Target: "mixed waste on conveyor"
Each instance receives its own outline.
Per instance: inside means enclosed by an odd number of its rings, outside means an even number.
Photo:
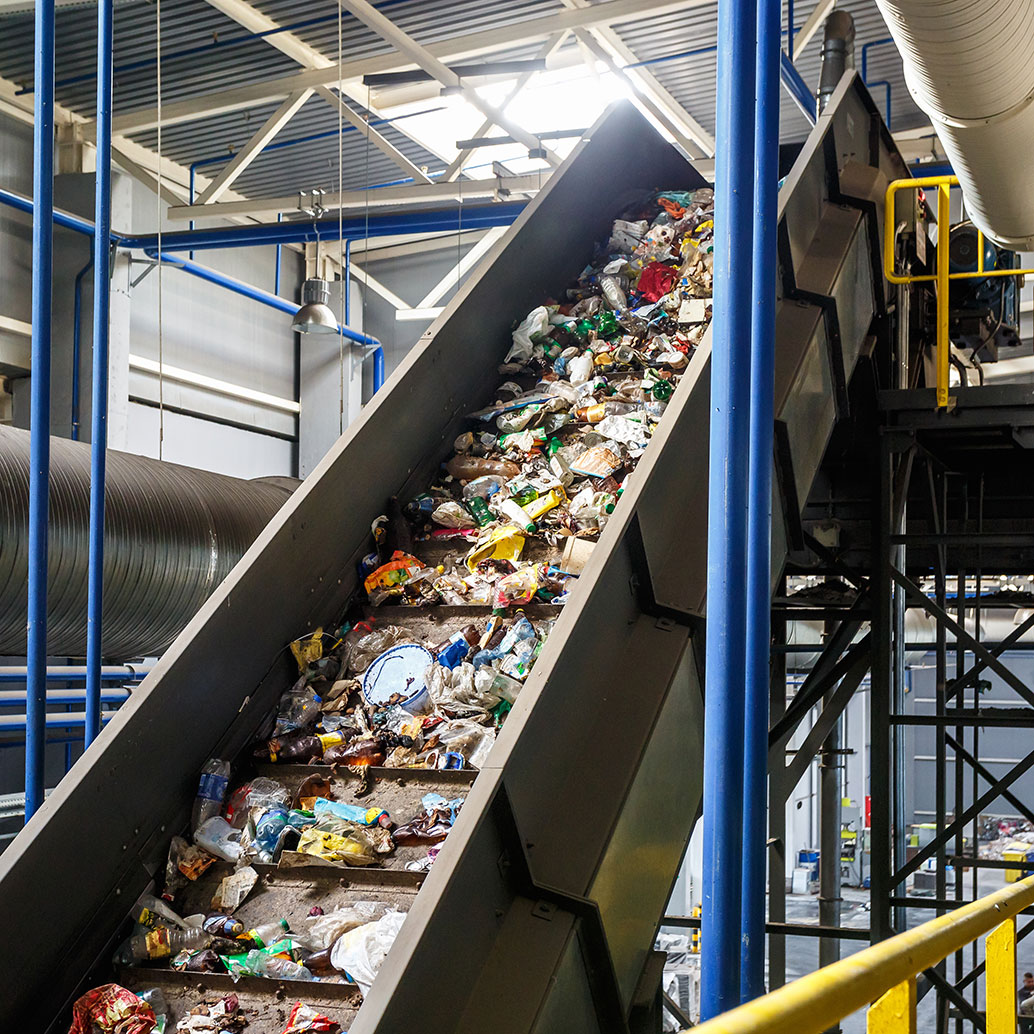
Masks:
[[[499,387],[487,406],[473,413],[427,490],[413,499],[392,498],[372,528],[372,548],[359,567],[360,592],[340,622],[307,633],[289,645],[299,670],[249,754],[234,766],[215,758],[204,767],[188,835],[173,837],[158,892],[140,898],[114,960],[117,982],[93,989],[76,1003],[72,1032],[226,1031],[335,1032],[351,1019],[388,953],[424,875],[431,867],[533,666],[554,621],[634,472],[710,320],[713,194],[704,190],[649,193],[624,212],[574,284],[521,319],[502,355]]]

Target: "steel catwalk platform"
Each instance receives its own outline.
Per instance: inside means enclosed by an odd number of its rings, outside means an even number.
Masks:
[[[407,920],[369,996],[348,1027],[352,1034],[627,1030],[658,989],[643,981],[644,967],[701,804],[702,674],[710,336],[696,353],[644,458],[560,616],[444,848],[411,905]],[[628,104],[611,110],[567,159],[345,435],[280,512],[0,860],[0,912],[13,935],[4,939],[0,1029],[61,1030],[73,998],[102,976],[131,902],[163,868],[168,840],[187,820],[201,766],[211,756],[234,757],[244,749],[290,679],[290,656],[281,644],[339,614],[355,588],[356,565],[386,497],[422,489],[472,408],[491,393],[512,323],[580,270],[631,192],[645,188],[694,188],[702,179]],[[879,266],[883,185],[907,172],[864,89],[852,73],[843,80],[781,190],[773,543],[774,581],[801,533],[800,513],[835,424],[846,413],[848,380],[873,345],[872,326],[886,312]]]

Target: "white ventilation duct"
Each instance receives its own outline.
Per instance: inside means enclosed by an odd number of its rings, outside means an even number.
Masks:
[[[964,191],[968,217],[995,243],[1016,250],[1034,250],[1034,195],[1029,178],[1034,149],[1034,8],[1033,0],[875,0],[902,55],[907,86],[919,107],[929,116]]]

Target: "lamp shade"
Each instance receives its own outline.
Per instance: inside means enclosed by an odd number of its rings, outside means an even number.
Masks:
[[[329,307],[330,288],[327,281],[315,277],[304,281],[302,289],[302,304],[293,318],[292,330],[301,333],[337,334],[339,329],[336,316]]]

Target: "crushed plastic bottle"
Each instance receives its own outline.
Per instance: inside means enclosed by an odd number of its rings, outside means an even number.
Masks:
[[[213,758],[206,762],[200,777],[198,790],[193,808],[191,828],[196,831],[202,824],[212,817],[220,815],[226,798],[231,771],[231,767],[228,762]]]

